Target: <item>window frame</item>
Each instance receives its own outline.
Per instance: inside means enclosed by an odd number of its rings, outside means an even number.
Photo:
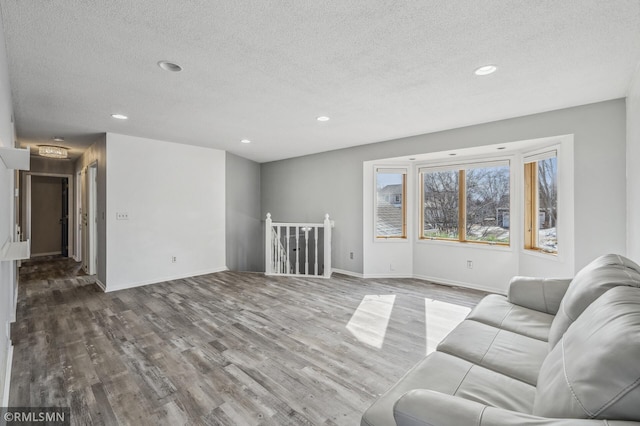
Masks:
[[[560,164],[559,153],[559,147],[548,147],[531,153],[527,153],[523,155],[523,232],[523,249],[527,252],[553,256],[558,256],[560,251],[558,243],[555,251],[546,250],[540,247],[538,239],[539,235],[539,228],[538,219],[539,206],[538,201],[539,197],[538,163],[539,161],[552,158],[556,158],[556,166],[559,170]],[[560,172],[556,169],[557,189],[556,209],[559,205],[560,191]],[[556,239],[558,234],[558,222],[556,217]]]
[[[408,210],[407,205],[408,199],[407,194],[407,190],[409,167],[392,165],[382,165],[378,166],[374,166],[373,175],[373,234],[375,242],[404,242],[409,240],[408,235],[407,216]],[[377,186],[379,173],[398,174],[402,174],[402,191],[401,195],[402,235],[394,235],[388,236],[382,235],[378,235],[377,229],[378,221],[378,190]]]
[[[468,169],[479,168],[485,168],[493,166],[508,166],[509,170],[509,212],[511,217],[512,205],[514,199],[513,162],[511,157],[506,158],[502,157],[491,158],[465,161],[459,161],[454,163],[444,164],[424,165],[417,167],[417,172],[419,199],[420,205],[418,219],[418,241],[434,241],[460,243],[505,248],[511,248],[512,234],[510,228],[509,242],[485,241],[471,240],[466,238],[467,210],[467,190],[466,173]],[[425,201],[423,173],[427,172],[444,171],[457,171],[458,173],[458,238],[428,237],[424,235],[424,217],[425,213],[424,208]]]

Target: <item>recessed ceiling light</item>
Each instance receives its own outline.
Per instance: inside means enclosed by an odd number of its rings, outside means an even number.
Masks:
[[[111,117],[117,119],[124,120],[128,119],[128,116],[121,114],[112,114]]]
[[[175,63],[168,61],[163,61],[160,61],[157,63],[160,68],[166,71],[173,72],[178,72],[182,71],[183,68],[179,65]]]
[[[330,120],[330,117],[326,116],[319,116],[315,119],[320,122],[325,122]]]
[[[458,154],[454,153],[449,153],[449,156],[455,156]]]
[[[474,72],[477,76],[482,76],[491,74],[497,70],[497,67],[494,65],[487,65],[477,68]]]
[[[506,147],[498,147],[497,150],[502,150],[506,149]]]
[[[63,142],[65,140],[64,137],[54,136],[52,139],[55,141],[59,142]]]
[[[240,142],[244,144],[248,144],[252,142],[251,141],[247,139],[242,139]]]
[[[415,161],[417,159],[413,157],[408,159],[411,161]]]

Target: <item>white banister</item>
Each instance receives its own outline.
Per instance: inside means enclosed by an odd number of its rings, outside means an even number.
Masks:
[[[314,275],[318,275],[318,260],[319,256],[318,255],[318,227],[315,227],[314,230],[315,251],[315,260],[314,267],[315,265],[314,272],[315,270]]]
[[[271,214],[267,213],[265,224],[265,274],[269,275],[273,273],[273,263],[272,250],[273,246],[272,237],[272,223]]]
[[[305,275],[309,275],[309,261],[308,257],[309,251],[309,227],[305,227],[304,230],[305,234]]]
[[[326,278],[331,278],[331,254],[332,234],[332,230],[333,224],[329,217],[329,214],[325,214],[325,219],[323,224],[324,230],[324,272],[323,276]]]
[[[300,275],[330,278],[331,274],[331,229],[334,225],[326,213],[324,223],[299,223],[273,222],[271,214],[267,213],[265,224],[265,275]],[[319,250],[320,246],[319,241],[322,237],[322,254]],[[304,251],[302,260],[300,251]],[[295,237],[295,242],[291,241]]]

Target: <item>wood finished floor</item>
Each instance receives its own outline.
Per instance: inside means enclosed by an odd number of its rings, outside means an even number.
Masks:
[[[17,320],[12,329],[14,351],[10,393],[10,406],[71,406],[72,425],[358,425],[362,412],[426,353],[425,299],[444,302],[443,306],[473,307],[485,293],[408,279],[359,279],[338,275],[330,280],[265,277],[261,274],[224,272],[104,294],[89,276],[77,276],[77,264],[67,259],[57,259],[58,266],[39,264],[39,270],[48,269],[48,278],[34,271],[38,265],[26,263],[21,269]],[[358,338],[346,328],[353,316],[384,329],[385,317],[389,316],[385,334],[372,334],[381,343],[379,348],[367,343],[366,333]],[[435,325],[445,329],[452,326],[445,314]]]

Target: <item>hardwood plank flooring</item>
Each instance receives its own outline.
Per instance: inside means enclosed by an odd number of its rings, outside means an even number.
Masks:
[[[363,411],[427,352],[429,330],[451,330],[460,319],[460,313],[475,305],[486,293],[407,279],[360,279],[339,275],[329,280],[308,278],[266,277],[262,274],[223,272],[103,294],[91,277],[78,275],[78,265],[67,259],[52,259],[49,264],[25,263],[21,269],[17,320],[12,329],[14,349],[10,396],[11,406],[71,406],[72,425],[357,425]],[[458,315],[429,316],[424,311],[434,300]]]

